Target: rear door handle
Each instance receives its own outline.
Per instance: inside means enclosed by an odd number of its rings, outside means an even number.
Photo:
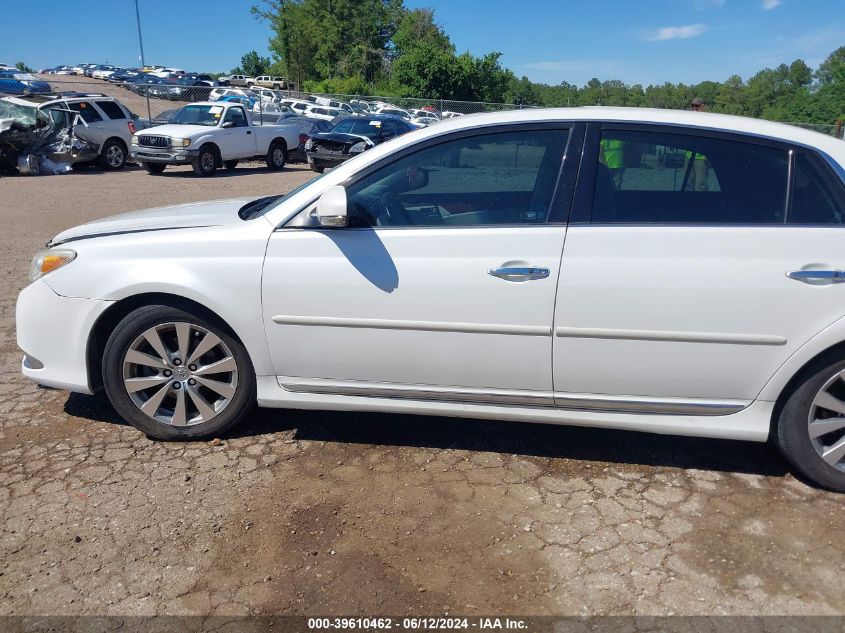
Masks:
[[[540,267],[528,267],[504,267],[492,268],[488,270],[488,274],[509,281],[522,281],[544,279],[549,277],[550,271],[548,268]]]
[[[841,283],[845,282],[845,271],[841,270],[799,270],[795,271],[787,272],[787,277],[798,281],[822,283],[829,284]]]

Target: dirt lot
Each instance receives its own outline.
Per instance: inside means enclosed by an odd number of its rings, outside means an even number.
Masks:
[[[672,438],[584,429],[400,416],[256,410],[222,445],[155,443],[120,423],[104,399],[38,388],[19,377],[13,307],[32,253],[59,230],[106,214],[174,202],[286,191],[312,176],[300,167],[275,174],[249,166],[212,179],[197,179],[186,170],[170,170],[157,179],[135,169],[113,174],[93,172],[50,177],[0,179],[4,246],[0,265],[0,614],[325,614],[482,613],[553,614],[843,614],[845,555],[843,498],[796,481],[776,452],[768,445]]]

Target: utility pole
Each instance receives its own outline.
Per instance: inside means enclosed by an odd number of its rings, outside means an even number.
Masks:
[[[138,33],[140,51],[141,65],[142,69],[146,66],[145,62],[142,38],[139,8],[138,0],[135,0],[136,18]],[[148,113],[148,120],[152,121],[150,103],[148,91],[149,89],[149,85],[145,91]]]

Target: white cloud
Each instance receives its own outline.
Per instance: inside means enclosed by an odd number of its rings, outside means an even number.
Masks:
[[[781,4],[781,0],[762,0],[762,8],[765,10],[771,10],[777,7]]]
[[[643,38],[647,41],[662,41],[680,39],[686,39],[699,36],[707,30],[707,26],[703,24],[691,24],[693,25],[673,26],[660,28],[655,31],[648,34]]]
[[[694,0],[694,4],[696,9],[701,10],[705,10],[715,8],[720,8],[724,6],[727,0]]]

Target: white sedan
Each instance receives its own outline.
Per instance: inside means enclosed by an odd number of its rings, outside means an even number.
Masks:
[[[188,204],[112,217],[63,231],[34,259],[30,283],[17,303],[17,342],[24,352],[23,374],[41,384],[89,394],[104,388],[116,410],[135,427],[157,439],[193,439],[221,434],[242,419],[252,406],[373,411],[541,422],[759,441],[771,437],[798,470],[824,487],[845,489],[845,143],[784,124],[695,112],[586,108],[505,112],[461,117],[381,144],[284,196]]]

